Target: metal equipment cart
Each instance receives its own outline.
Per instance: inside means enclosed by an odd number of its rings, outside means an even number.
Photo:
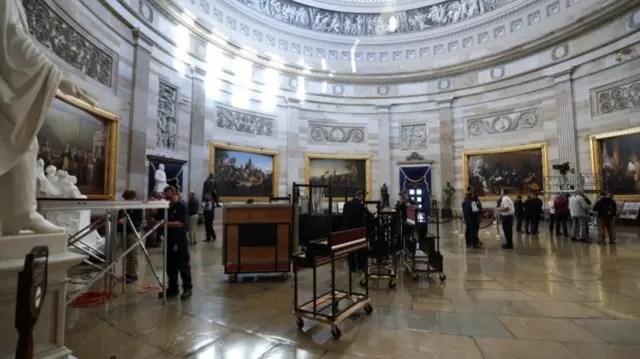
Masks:
[[[443,269],[443,257],[440,251],[439,211],[437,207],[430,212],[435,214],[435,221],[432,221],[430,216],[415,207],[406,207],[406,215],[403,215],[402,236],[404,244],[404,256],[403,265],[414,280],[419,280],[419,273],[426,273],[429,278],[431,273],[438,273],[439,278],[443,283],[446,279]],[[428,231],[429,224],[435,224],[435,234],[430,234]]]
[[[402,247],[398,245],[400,236],[399,229],[400,225],[398,213],[394,208],[381,208],[380,201],[369,201],[365,204],[377,204],[377,215],[375,219],[375,225],[371,232],[367,236],[369,248],[369,252],[367,264],[368,279],[376,280],[388,280],[388,284],[389,288],[395,288],[397,277],[397,266],[398,258],[401,254]],[[361,285],[365,285],[367,278],[363,277],[360,282]]]
[[[362,308],[367,314],[371,314],[373,310],[369,296],[367,283],[365,281],[364,293],[354,292],[352,282],[352,274],[349,270],[347,290],[336,289],[336,264],[338,260],[346,258],[349,254],[364,251],[366,260],[367,244],[365,227],[336,231],[331,230],[332,218],[332,196],[328,196],[327,220],[326,225],[328,229],[326,238],[314,239],[305,243],[306,250],[293,255],[294,291],[294,314],[297,318],[296,322],[298,329],[303,330],[305,319],[331,325],[331,334],[337,339],[341,337],[340,323]],[[311,299],[300,304],[298,272],[308,268],[312,270],[312,277],[313,285]],[[300,188],[307,188],[311,192],[315,192],[317,198],[324,198],[324,193],[331,193],[331,185],[323,185],[297,184],[293,182],[293,189],[294,194],[292,203],[295,213],[300,192]],[[329,265],[331,270],[330,290],[319,294],[317,288],[318,281],[317,270],[324,265]],[[349,303],[341,309],[340,303]],[[365,265],[365,277],[367,268]]]

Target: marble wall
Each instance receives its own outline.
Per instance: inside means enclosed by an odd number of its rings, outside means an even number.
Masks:
[[[280,151],[280,195],[287,193],[292,182],[304,181],[304,156],[309,153],[359,155],[371,156],[373,197],[377,199],[380,185],[387,182],[393,196],[398,192],[398,169],[412,152],[417,152],[432,168],[432,191],[439,200],[443,183],[450,182],[462,190],[462,152],[471,150],[513,146],[541,142],[548,142],[550,164],[569,160],[582,172],[591,172],[588,136],[592,134],[640,125],[637,97],[627,107],[604,114],[599,109],[596,93],[640,81],[640,42],[638,38],[637,10],[571,43],[553,44],[527,57],[509,61],[501,65],[487,64],[487,70],[467,72],[463,68],[449,78],[375,84],[366,76],[350,84],[331,82],[331,73],[325,78],[308,78],[263,65],[266,59],[242,55],[242,49],[212,45],[186,28],[194,20],[186,19],[181,24],[139,0],[58,2],[50,0],[24,0],[25,4],[46,7],[51,18],[66,25],[69,30],[62,35],[71,50],[74,33],[81,37],[84,51],[101,51],[113,60],[108,81],[95,76],[76,58],[48,45],[53,41],[37,37],[44,51],[50,54],[70,78],[100,98],[100,107],[120,115],[117,193],[129,187],[146,194],[150,155],[186,162],[183,168],[184,189],[199,192],[208,171],[209,142]],[[508,130],[488,126],[497,115],[509,117],[519,125]],[[248,117],[263,124],[260,128],[242,126],[236,121]]]

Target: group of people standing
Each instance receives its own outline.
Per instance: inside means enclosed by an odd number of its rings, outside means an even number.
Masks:
[[[615,234],[614,223],[617,212],[616,202],[606,193],[601,193],[597,202],[593,206],[582,190],[578,190],[572,195],[562,194],[554,196],[549,203],[549,232],[558,236],[571,237],[572,241],[590,242],[589,235],[589,222],[592,211],[596,213],[598,224],[598,234],[600,243],[604,243],[607,235],[611,244],[615,243]],[[544,217],[544,203],[537,193],[531,193],[524,201],[521,195],[516,196],[516,200],[512,201],[507,190],[503,188],[495,211],[499,213],[498,219],[500,223],[504,240],[503,249],[513,249],[513,227],[515,218],[517,232],[534,235],[539,234],[539,223]],[[472,187],[468,187],[466,196],[462,204],[463,219],[466,225],[465,234],[466,245],[470,247],[479,248],[481,244],[478,237],[482,215],[482,204]]]

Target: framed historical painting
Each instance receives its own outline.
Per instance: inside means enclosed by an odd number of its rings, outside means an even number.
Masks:
[[[271,195],[278,196],[278,152],[251,148],[211,143],[210,148],[209,168],[214,177],[220,199],[227,201],[242,201],[250,199],[259,200],[266,200]]]
[[[54,166],[58,170],[63,170],[76,177],[76,184],[81,193],[91,199],[114,199],[115,191],[118,133],[118,116],[87,104],[75,98],[66,95],[58,91],[44,123],[37,136],[39,144],[38,158],[43,160],[45,170],[50,166]]]
[[[590,136],[592,168],[598,189],[612,193],[615,199],[622,200],[640,200],[640,127],[637,127],[628,129],[594,135]]]
[[[365,190],[367,194],[366,198],[370,198],[371,192],[371,170],[370,157],[363,156],[330,155],[320,154],[307,154],[305,162],[305,182],[311,184],[332,184],[332,196],[342,198],[346,197],[351,198],[357,190]]]
[[[463,152],[463,182],[466,188],[471,185],[479,197],[486,199],[498,199],[501,189],[507,189],[513,194],[539,193],[545,190],[548,175],[547,158],[547,143],[542,143],[512,147]]]

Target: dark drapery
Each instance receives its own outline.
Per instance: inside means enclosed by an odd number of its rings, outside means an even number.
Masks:
[[[428,209],[432,206],[430,202],[431,198],[431,170],[430,166],[421,166],[417,167],[401,167],[399,171],[400,191],[408,191],[411,189],[422,189],[422,207],[425,213],[429,213]]]

